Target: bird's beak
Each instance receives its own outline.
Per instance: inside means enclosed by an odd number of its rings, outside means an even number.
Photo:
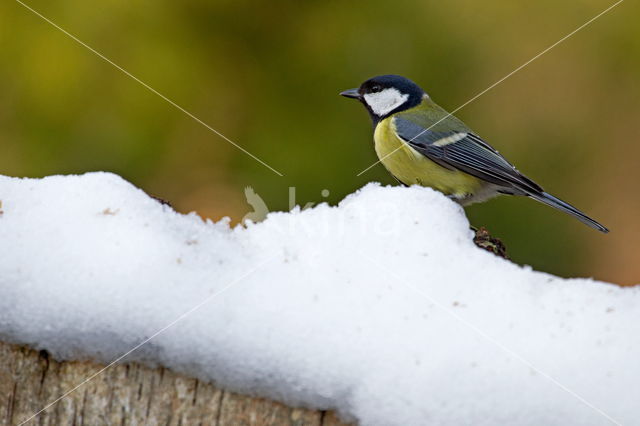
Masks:
[[[340,95],[345,97],[350,98],[358,99],[360,98],[360,94],[357,88],[353,89],[346,90],[340,93]]]

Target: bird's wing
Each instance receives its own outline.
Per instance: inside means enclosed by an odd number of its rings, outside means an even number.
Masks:
[[[483,180],[488,181],[503,187],[517,190],[516,193],[539,193],[543,191],[540,186],[523,175],[493,148],[479,137],[469,131],[460,130],[442,131],[432,131],[410,120],[400,117],[395,117],[394,121],[396,134],[414,149],[431,160],[448,169],[457,169]]]

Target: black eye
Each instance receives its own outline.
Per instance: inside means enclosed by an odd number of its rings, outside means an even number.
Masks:
[[[379,85],[375,85],[373,86],[372,86],[370,90],[371,90],[372,93],[380,92],[382,89],[383,88]]]

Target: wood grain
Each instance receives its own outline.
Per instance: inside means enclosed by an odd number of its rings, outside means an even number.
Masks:
[[[27,425],[170,425],[265,426],[269,425],[316,426],[345,426],[334,413],[289,407],[279,403],[260,398],[251,397],[225,391],[207,383],[175,373],[165,368],[149,368],[136,363],[129,363],[112,366],[28,422]],[[20,424],[101,369],[102,365],[92,362],[58,362],[50,358],[45,351],[38,352],[24,347],[0,342],[0,426]]]

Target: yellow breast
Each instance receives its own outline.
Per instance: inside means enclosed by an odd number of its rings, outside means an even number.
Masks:
[[[398,137],[396,133],[392,117],[379,122],[374,132],[375,150],[382,163],[390,173],[403,183],[409,185],[416,184],[433,188],[447,195],[451,195],[457,198],[465,198],[481,190],[484,182],[466,173],[456,170],[450,170],[441,166],[419,153]]]

